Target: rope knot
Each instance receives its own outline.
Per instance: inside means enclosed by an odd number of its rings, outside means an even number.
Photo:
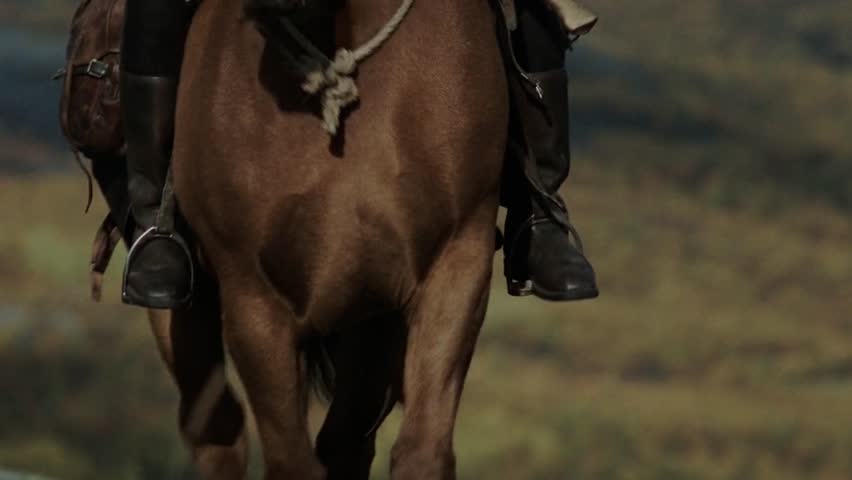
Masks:
[[[358,65],[358,59],[354,53],[347,49],[339,49],[336,54],[334,59],[325,70],[314,71],[308,74],[302,88],[306,93],[313,94],[322,93],[323,119],[323,127],[330,135],[335,135],[339,128],[341,111],[345,108],[358,100],[359,94],[358,89],[353,77]]]
[[[359,92],[353,77],[360,62],[380,48],[397,29],[413,5],[414,0],[403,0],[399,9],[385,26],[369,41],[354,51],[346,49],[339,49],[336,53],[334,58],[326,68],[308,73],[301,88],[308,94],[322,94],[321,102],[323,110],[323,128],[332,136],[336,135],[340,125],[340,115],[343,109],[357,101],[359,97]]]

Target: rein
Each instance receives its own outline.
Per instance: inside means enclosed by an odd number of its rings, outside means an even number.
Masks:
[[[359,64],[382,47],[398,28],[414,4],[414,0],[402,0],[400,7],[384,26],[368,41],[354,50],[342,48],[335,53],[333,61],[322,52],[285,16],[277,18],[275,26],[259,18],[258,28],[272,43],[285,60],[299,72],[304,75],[305,80],[301,86],[302,90],[311,95],[321,95],[323,127],[332,137],[339,131],[341,110],[359,100],[359,93],[354,77]],[[293,52],[294,45],[299,52]]]

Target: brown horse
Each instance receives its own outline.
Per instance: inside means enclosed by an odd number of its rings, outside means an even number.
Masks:
[[[167,315],[152,314],[156,336],[182,393],[180,425],[204,478],[244,478],[247,460],[243,409],[229,389],[214,388],[226,345],[244,385],[262,442],[266,479],[368,479],[377,427],[397,401],[405,404],[402,425],[392,452],[392,479],[454,479],[453,429],[464,381],[485,312],[489,293],[500,179],[509,113],[505,75],[495,33],[495,15],[489,0],[419,0],[391,39],[359,68],[360,103],[345,119],[343,132],[331,143],[316,113],[304,108],[299,89],[235,0],[205,0],[197,13],[188,40],[180,90],[173,164],[175,188],[181,209],[198,242],[205,267],[192,308]],[[394,14],[401,0],[348,0],[337,14],[337,45],[354,47],[366,41]],[[332,403],[313,449],[306,418],[312,368],[326,364],[334,369],[333,379],[327,374]]]

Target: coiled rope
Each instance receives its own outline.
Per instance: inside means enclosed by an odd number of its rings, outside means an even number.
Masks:
[[[323,120],[323,128],[332,136],[336,135],[340,125],[340,116],[343,109],[357,101],[359,97],[359,92],[353,76],[357,69],[359,63],[377,51],[390,37],[398,28],[413,6],[414,0],[403,0],[402,4],[386,25],[367,42],[353,51],[343,48],[337,51],[334,58],[329,65],[322,69],[313,71],[308,73],[302,87],[304,91],[312,95],[322,94],[321,100]]]

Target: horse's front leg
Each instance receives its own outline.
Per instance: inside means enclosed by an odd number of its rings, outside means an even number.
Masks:
[[[224,336],[238,373],[244,385],[257,425],[263,452],[266,480],[325,480],[325,470],[314,454],[309,434],[307,420],[307,393],[304,367],[299,349],[300,339],[297,330],[298,319],[289,304],[271,287],[261,272],[237,265],[237,270],[222,269],[232,273],[220,278],[223,293],[224,325]]]
[[[399,436],[392,450],[391,479],[396,480],[455,480],[455,459],[453,451],[453,431],[462,388],[485,312],[489,293],[494,238],[492,209],[487,209],[487,222],[480,221],[464,229],[448,244],[416,296],[409,314],[410,331],[408,335],[404,377],[404,414]]]
[[[180,391],[180,405],[179,420],[182,436],[191,449],[195,464],[204,480],[239,480],[245,477],[247,466],[247,445],[243,409],[224,379],[224,351],[221,333],[221,320],[218,295],[214,284],[206,277],[200,281],[192,307],[177,311],[149,310],[149,317],[158,348]]]

